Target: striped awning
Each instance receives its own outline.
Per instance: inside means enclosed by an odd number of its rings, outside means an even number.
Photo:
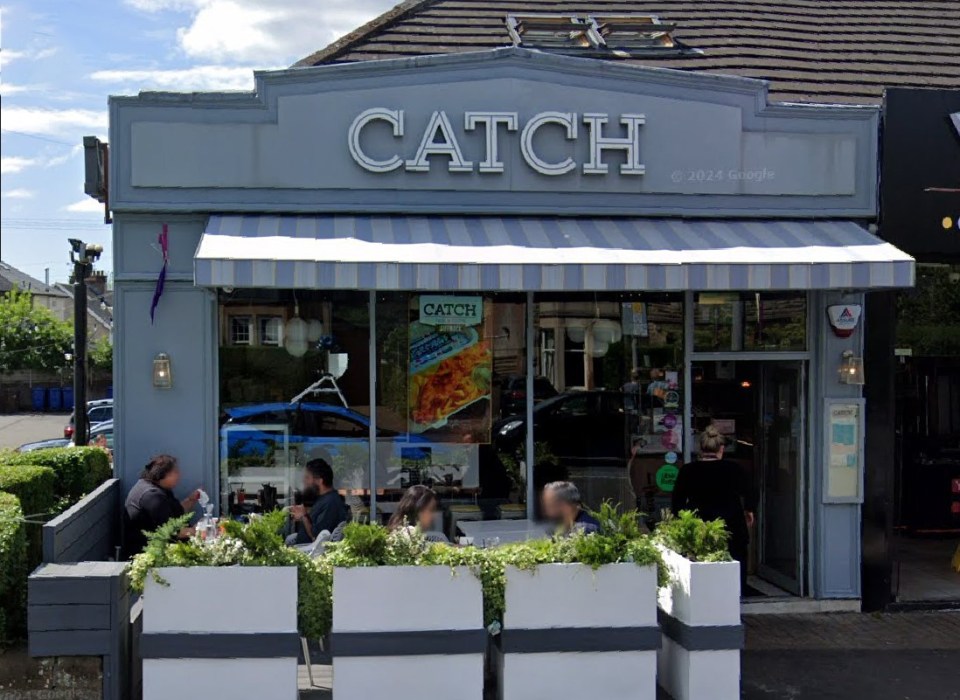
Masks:
[[[708,220],[617,218],[397,216],[265,216],[213,215],[210,219],[195,256],[195,281],[202,286],[336,289],[533,291],[546,290],[692,290],[857,289],[913,286],[915,264],[911,257],[850,221]]]

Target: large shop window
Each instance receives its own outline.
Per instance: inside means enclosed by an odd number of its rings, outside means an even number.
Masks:
[[[669,492],[683,453],[683,305],[681,295],[634,294],[558,295],[537,295],[534,313],[537,342],[534,419],[534,486],[537,493],[550,481],[569,480],[576,484],[587,507],[595,509],[605,500],[628,507],[637,506],[651,516],[669,504]],[[499,432],[506,450],[522,455],[525,436],[525,416],[519,416]]]
[[[730,292],[700,292],[695,295],[694,316],[694,350],[698,352],[763,351],[803,351],[807,349],[807,307],[805,293]]]
[[[497,435],[505,418],[525,410],[525,296],[504,294],[442,295],[391,293],[378,295],[376,306],[376,336],[377,358],[376,384],[378,433],[376,454],[377,516],[382,520],[388,518],[405,489],[418,483],[431,487],[441,499],[442,515],[434,525],[452,539],[458,536],[458,521],[525,517],[526,477],[523,456],[498,444]]]
[[[369,489],[369,309],[367,293],[270,290],[239,290],[220,295],[220,431],[221,505],[234,516],[285,506],[312,497],[300,492],[303,466],[312,459],[322,458],[333,467],[335,486],[344,495],[356,518],[366,517]]]

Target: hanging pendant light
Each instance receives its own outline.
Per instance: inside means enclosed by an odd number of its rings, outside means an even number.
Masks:
[[[299,315],[299,305],[294,294],[295,307],[294,310],[294,316],[287,321],[284,330],[284,345],[288,353],[294,357],[301,357],[308,351],[308,325]]]

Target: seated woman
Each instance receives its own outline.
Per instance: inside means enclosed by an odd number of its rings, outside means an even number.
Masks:
[[[392,531],[407,527],[418,527],[429,542],[448,542],[447,537],[440,532],[431,531],[439,509],[439,499],[433,490],[423,485],[414,485],[407,490],[398,504],[397,508],[388,521],[388,530]]]
[[[152,532],[173,518],[177,518],[192,510],[201,496],[199,489],[195,489],[183,500],[177,500],[172,491],[180,481],[181,473],[176,459],[169,455],[157,455],[151,459],[142,472],[139,479],[127,496],[122,513],[124,540],[124,558],[130,558],[142,551],[147,541],[144,532]],[[180,533],[180,537],[186,538],[193,534],[193,528],[184,528]]]

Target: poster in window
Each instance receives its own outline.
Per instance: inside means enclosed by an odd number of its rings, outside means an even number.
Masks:
[[[489,443],[491,418],[492,352],[489,341],[484,338],[483,301],[480,297],[426,297],[421,297],[420,320],[411,323],[409,338],[408,426],[410,433],[423,434],[431,440],[440,442]],[[436,323],[442,316],[442,324]]]

